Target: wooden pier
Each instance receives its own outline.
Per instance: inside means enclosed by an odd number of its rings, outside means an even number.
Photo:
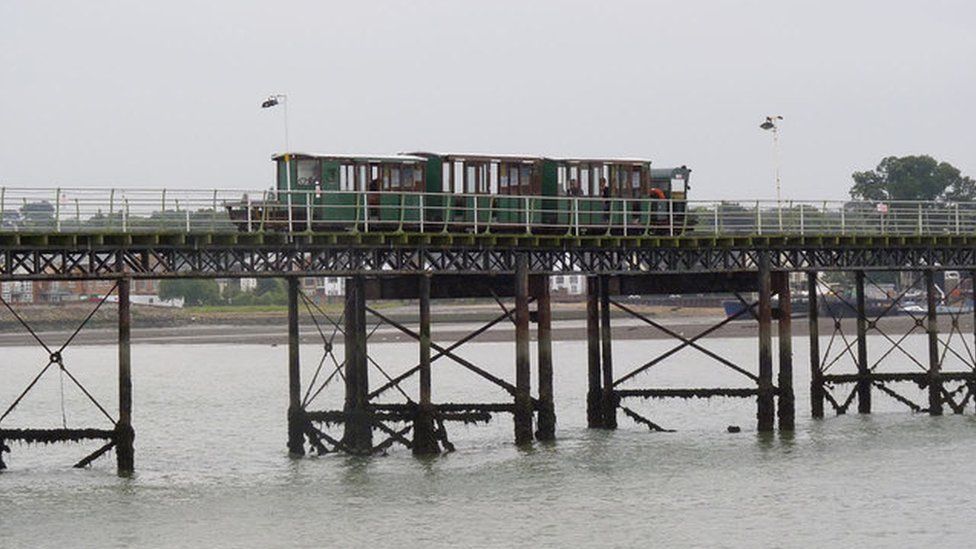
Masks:
[[[111,279],[118,299],[118,402],[115,416],[70,373],[70,338],[60,347],[47,344],[7,300],[0,301],[21,323],[25,334],[48,352],[49,362],[0,416],[0,468],[12,465],[17,444],[97,440],[105,443],[75,465],[85,467],[114,448],[120,475],[135,470],[135,431],[132,423],[133,391],[129,286],[132,279],[183,277],[283,277],[288,289],[287,401],[282,395],[282,410],[287,412],[287,451],[293,456],[339,452],[367,456],[401,445],[419,456],[454,450],[449,428],[453,422],[480,423],[500,414],[511,415],[515,445],[559,439],[554,401],[550,275],[583,274],[586,278],[586,352],[577,363],[558,365],[587,371],[586,406],[588,427],[613,430],[626,421],[654,431],[669,431],[666,423],[635,408],[635,400],[681,398],[744,398],[756,402],[756,432],[792,431],[795,425],[791,305],[805,298],[810,336],[811,416],[823,419],[828,409],[845,414],[856,399],[858,413],[872,413],[872,398],[883,395],[923,414],[964,413],[976,393],[975,334],[960,332],[961,309],[938,316],[947,299],[938,292],[935,278],[941,270],[976,270],[976,239],[969,237],[880,238],[876,237],[610,237],[586,239],[537,236],[427,235],[266,235],[181,234],[173,235],[51,235],[33,240],[22,235],[0,250],[1,280]],[[108,420],[104,426],[75,429],[37,429],[3,423],[43,375],[56,369],[65,373]],[[742,310],[689,337],[638,311],[620,296],[729,293],[742,302]],[[906,334],[887,334],[869,310],[866,296],[878,271],[912,273],[926,297],[924,313],[910,312],[915,324]],[[435,299],[492,298],[500,305],[497,316],[448,346],[433,340],[431,304]],[[684,349],[739,375],[745,386],[654,387],[653,367]],[[634,366],[613,355],[613,311],[674,339],[675,346]],[[449,362],[478,376],[483,383],[503,389],[506,399],[479,402],[444,402],[432,389],[435,362]],[[514,323],[511,376],[499,376],[458,354],[458,349],[499,324]],[[701,341],[736,320],[756,322],[758,359],[753,365],[706,348]],[[369,354],[374,323],[389,325],[416,343],[416,354],[406,359],[402,373],[390,376]],[[345,277],[344,313],[331,318],[301,291],[300,277],[331,276]],[[386,299],[417,300],[419,324],[416,330],[388,316],[373,302]],[[299,317],[304,309],[321,335],[322,357],[301,355]],[[823,273],[852,273],[856,295],[822,301],[835,290],[823,281]],[[927,335],[927,356],[914,357],[901,342],[916,330]],[[342,387],[342,409],[318,409],[322,391]],[[899,390],[899,383],[925,388],[927,401],[917,404]],[[791,296],[790,275],[805,275],[805,297]],[[877,368],[897,357],[914,368],[909,371]],[[870,348],[871,335],[883,335],[884,348]],[[380,395],[401,394],[401,402],[380,402]],[[824,318],[832,320],[832,333],[820,332]],[[333,347],[336,332],[342,336],[343,349]],[[855,316],[854,331],[840,319]],[[964,367],[946,368],[947,356]],[[529,351],[532,338],[538,342],[535,356]],[[884,313],[892,313],[907,290]],[[416,387],[417,401],[403,388]],[[535,367],[538,387],[530,386]],[[965,352],[951,345],[964,341]]]

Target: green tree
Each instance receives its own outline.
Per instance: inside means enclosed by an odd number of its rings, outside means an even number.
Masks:
[[[969,177],[961,174],[960,170],[945,162],[940,162],[927,155],[898,157],[891,156],[884,158],[874,170],[857,172],[852,175],[854,183],[850,191],[851,197],[857,200],[876,200],[880,201],[895,200],[964,201],[976,200],[976,181]]]
[[[192,306],[221,304],[221,299],[219,287],[216,281],[212,279],[169,279],[161,281],[159,293],[160,299],[166,300],[183,297],[185,305]]]

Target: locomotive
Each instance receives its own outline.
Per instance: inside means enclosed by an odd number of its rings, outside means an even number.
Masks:
[[[367,155],[292,153],[276,154],[276,186],[261,199],[226,205],[231,219],[243,230],[322,231],[379,231],[561,234],[680,234],[685,229],[690,170],[686,166],[665,169],[651,168],[650,160],[635,158],[556,158],[521,155],[438,153],[420,151],[393,155]]]

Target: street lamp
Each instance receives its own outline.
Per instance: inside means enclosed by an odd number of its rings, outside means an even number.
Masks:
[[[284,154],[285,158],[286,176],[286,188],[287,194],[286,198],[288,211],[288,228],[290,232],[292,228],[292,189],[290,165],[290,151],[289,140],[288,117],[288,103],[286,94],[271,94],[261,105],[261,109],[271,108],[280,104],[283,106],[284,114],[285,148]]]
[[[783,226],[781,200],[780,158],[779,157],[778,134],[778,121],[783,120],[783,116],[775,115],[766,117],[764,122],[760,124],[760,128],[767,131],[771,131],[773,138],[776,195],[778,218],[779,227],[781,231]]]

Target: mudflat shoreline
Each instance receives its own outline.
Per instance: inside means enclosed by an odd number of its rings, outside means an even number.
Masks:
[[[135,321],[132,328],[132,344],[200,344],[287,345],[287,322],[282,321],[257,324],[192,324],[180,326],[141,326]],[[446,344],[466,336],[497,315],[498,310],[479,318],[454,318],[432,323],[432,334],[435,341]],[[617,315],[611,324],[614,340],[652,340],[673,339],[667,334],[632,317]],[[691,338],[723,320],[721,315],[654,316],[653,320],[685,337]],[[580,315],[564,315],[553,322],[553,341],[580,341],[586,338],[585,318]],[[305,345],[323,342],[319,329],[335,344],[342,343],[342,336],[331,324],[319,318],[319,328],[306,317],[301,324],[301,340]],[[71,345],[108,345],[117,342],[116,328],[102,325],[83,328]],[[757,322],[751,320],[735,320],[708,334],[705,339],[756,337],[758,332]],[[372,334],[369,341],[375,343],[412,341],[410,337],[391,325],[373,319],[369,325]],[[0,347],[37,345],[31,335],[20,326],[5,326],[0,333]],[[510,322],[501,322],[473,340],[480,342],[514,341],[514,325]],[[880,319],[878,326],[892,333],[906,333],[916,322],[910,317],[899,316]],[[59,345],[71,335],[73,327],[42,330],[36,333],[50,345]],[[793,318],[792,329],[793,336],[806,336],[810,326],[805,318]],[[821,336],[829,336],[833,330],[834,320],[820,318],[819,327]],[[974,330],[971,314],[959,319],[959,330],[967,334]],[[842,324],[845,334],[855,334],[855,319],[843,319]],[[940,331],[949,331],[950,317],[940,316]],[[416,319],[396,318],[415,331]],[[340,320],[341,316],[335,315],[333,320]],[[925,333],[917,329],[915,333]]]

